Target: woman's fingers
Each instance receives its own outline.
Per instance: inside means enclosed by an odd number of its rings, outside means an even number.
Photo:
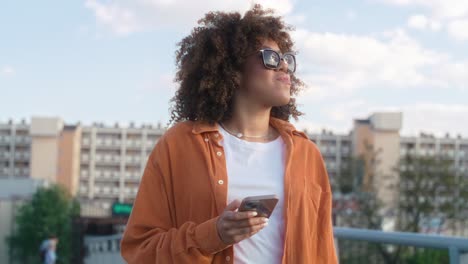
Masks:
[[[257,233],[267,225],[268,219],[263,217],[256,217],[257,213],[255,212],[236,212],[232,211],[227,208],[221,215],[218,220],[217,227],[220,238],[227,244],[231,244],[239,242]],[[230,209],[234,208],[234,205],[229,208]]]
[[[226,215],[226,219],[232,221],[238,221],[251,218],[257,216],[257,212],[253,211],[248,211],[250,212],[227,212]]]
[[[232,223],[232,227],[235,228],[239,228],[237,229],[249,227],[266,223],[268,223],[268,219],[263,217],[253,217],[251,218],[245,219],[237,221],[231,221]]]

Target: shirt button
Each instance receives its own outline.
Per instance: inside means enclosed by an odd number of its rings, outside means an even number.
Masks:
[[[225,182],[223,180],[219,180],[218,183],[219,184],[221,185]]]
[[[207,138],[204,139],[206,143],[207,142],[210,140]]]
[[[217,156],[221,156],[222,154],[223,153],[219,151],[215,154],[217,154]]]
[[[230,256],[226,256],[226,261],[230,261],[231,259],[231,257]]]

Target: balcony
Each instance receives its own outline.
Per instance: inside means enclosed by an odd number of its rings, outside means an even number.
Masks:
[[[89,176],[89,171],[87,170],[81,170],[80,172],[81,178],[88,178]]]
[[[0,145],[10,145],[11,136],[7,135],[0,135]]]
[[[140,182],[141,178],[141,174],[139,173],[131,173],[127,172],[125,175],[125,181],[134,182]]]
[[[143,146],[142,142],[139,140],[127,140],[126,143],[126,147],[129,149],[141,149]]]
[[[120,173],[119,171],[103,170],[97,170],[95,173],[95,181],[113,182],[118,181],[119,181],[120,177],[119,178]]]
[[[14,168],[13,172],[14,174],[14,176],[28,176],[27,173],[28,175],[29,171],[27,168]]]
[[[88,163],[89,161],[89,155],[85,154],[81,155],[81,162],[84,163]]]
[[[138,187],[132,187],[134,188],[128,187],[127,186],[124,190],[124,195],[125,193],[126,197],[132,197],[136,196],[136,195],[138,191]]]
[[[87,186],[82,186],[84,185],[80,186],[79,191],[81,195],[83,195],[87,194],[88,191]]]
[[[15,160],[25,161],[29,161],[30,157],[30,154],[27,152],[19,152],[15,153]]]
[[[126,159],[126,164],[128,164],[139,165],[141,163],[141,159],[139,155],[137,156],[131,155],[133,156],[127,156]]]
[[[157,140],[147,140],[146,143],[146,148],[148,149],[152,149],[155,145],[157,142]]]
[[[350,148],[348,147],[342,147],[341,150],[341,154],[344,155],[348,155],[352,154],[350,152]]]
[[[97,148],[104,149],[120,149],[121,147],[121,142],[120,140],[110,139],[98,139],[97,138],[96,143]]]
[[[110,198],[117,198],[118,196],[118,194],[115,194],[110,187],[95,187],[94,190],[94,195],[95,197]]]
[[[10,174],[10,168],[4,167],[5,168],[0,168],[0,176],[9,176]]]
[[[81,146],[90,146],[91,142],[90,138],[82,138],[81,144],[83,145]]]
[[[96,162],[98,163],[107,164],[116,165],[120,164],[120,156],[114,155],[96,155]]]
[[[10,159],[11,153],[9,152],[3,152],[1,153],[0,154],[0,161],[9,161]]]
[[[15,139],[15,144],[18,145],[29,145],[31,143],[31,139],[30,137],[22,136],[16,136]]]

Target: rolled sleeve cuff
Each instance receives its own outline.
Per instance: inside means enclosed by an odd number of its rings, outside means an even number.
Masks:
[[[230,246],[225,244],[221,239],[218,233],[217,228],[217,222],[219,217],[216,217],[198,225],[195,230],[195,239],[196,243],[200,246],[200,250],[204,251],[206,253],[210,254],[214,254],[223,250]]]

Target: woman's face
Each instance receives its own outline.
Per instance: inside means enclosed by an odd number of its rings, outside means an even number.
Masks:
[[[287,70],[287,64],[283,61],[281,61],[280,66],[276,69],[269,69],[264,66],[260,52],[257,52],[247,58],[241,80],[241,90],[248,95],[249,100],[254,100],[262,105],[266,107],[281,106],[288,104],[290,100],[290,94],[291,84],[290,75]],[[281,51],[275,41],[268,39],[263,41],[260,49],[271,49],[276,51],[281,54],[288,51]]]

